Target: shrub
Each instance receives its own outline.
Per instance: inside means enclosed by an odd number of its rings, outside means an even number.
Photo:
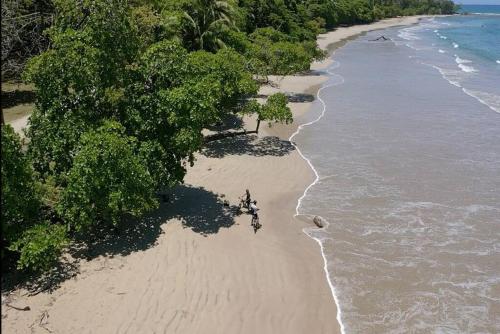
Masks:
[[[17,265],[18,269],[28,269],[36,271],[43,271],[49,269],[57,260],[61,253],[68,243],[66,232],[66,227],[62,225],[54,225],[44,222],[45,223],[35,225],[22,233],[21,237],[14,242],[8,249],[14,251],[21,253]]]

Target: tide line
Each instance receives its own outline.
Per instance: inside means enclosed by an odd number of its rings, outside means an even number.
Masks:
[[[294,133],[290,136],[288,140],[294,147],[302,158],[308,163],[309,167],[313,170],[315,177],[314,181],[305,189],[303,194],[298,200],[294,217],[297,217],[300,213],[299,209],[303,200],[311,187],[318,183],[320,179],[319,174],[311,162],[301,151],[297,145],[293,142],[293,138],[300,133],[300,132],[304,127],[309,126],[319,121],[324,117],[326,110],[326,104],[320,95],[322,91],[333,86],[339,85],[344,82],[344,78],[341,76],[332,72],[331,71],[339,67],[340,65],[339,61],[335,61],[326,71],[330,76],[330,80],[335,76],[341,79],[339,82],[335,82],[324,86],[319,89],[316,95],[322,106],[322,110],[319,116],[314,120],[300,125]],[[328,264],[323,244],[319,238],[314,237],[307,233],[306,229],[302,229],[306,235],[314,240],[319,244],[324,263],[324,267],[323,267],[337,310],[336,319],[340,326],[341,333],[345,334],[345,328],[342,322],[341,310],[336,290],[334,287],[328,271]]]

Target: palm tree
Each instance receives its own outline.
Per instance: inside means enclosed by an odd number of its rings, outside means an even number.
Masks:
[[[221,32],[226,28],[235,26],[233,19],[234,11],[233,7],[226,1],[218,0],[195,0],[193,9],[189,12],[183,13],[187,23],[185,29],[192,39],[193,49],[202,49],[210,51],[214,51],[225,46],[224,42],[220,39]]]

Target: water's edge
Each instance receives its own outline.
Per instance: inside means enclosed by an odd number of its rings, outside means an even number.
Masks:
[[[302,203],[307,203],[310,194],[309,190],[319,183],[321,185],[323,181],[327,178],[322,171],[321,163],[315,167],[311,161],[316,156],[309,154],[304,154],[298,145],[307,153],[307,145],[303,145],[298,144],[293,141],[304,128],[314,125],[323,119],[326,113],[326,104],[325,100],[328,101],[330,110],[332,110],[332,101],[328,100],[328,95],[324,94],[325,90],[334,86],[340,85],[344,82],[344,78],[338,74],[333,72],[340,67],[340,64],[335,58],[336,51],[343,48],[347,44],[352,45],[350,42],[359,38],[368,32],[364,32],[359,34],[355,34],[347,39],[340,42],[335,43],[335,49],[329,48],[330,53],[329,58],[333,61],[331,65],[322,71],[328,76],[328,80],[316,91],[316,100],[318,100],[318,106],[314,105],[309,111],[314,113],[304,123],[299,125],[288,140],[310,167],[314,174],[314,180],[304,190],[302,196],[298,198],[294,216],[298,218],[304,217],[311,221],[318,209],[314,209],[308,212]],[[327,259],[331,254],[332,249],[329,242],[334,241],[334,237],[322,238],[320,231],[337,225],[332,225],[327,221],[326,226],[322,229],[317,229],[316,226],[303,228],[302,231],[309,237],[314,240],[319,244],[324,263],[323,267],[330,290],[337,309],[336,319],[339,324],[342,334],[346,334],[346,326],[350,328],[350,316],[348,303],[344,303],[344,296],[341,292],[343,291],[343,286],[336,280],[337,276],[333,274],[332,265]],[[470,93],[462,87],[458,86],[464,93],[478,102],[478,104],[484,105],[493,111],[500,112],[490,105]],[[329,113],[326,117],[317,127],[328,123],[330,115],[336,115],[336,113]],[[457,86],[440,73],[440,77],[452,85]],[[419,23],[414,24],[398,25],[399,26],[409,26],[418,25]],[[369,30],[383,30],[395,27],[388,27],[386,28]],[[349,66],[346,60],[346,67],[342,66],[342,71]],[[340,300],[342,300],[344,305],[340,305]],[[419,63],[423,65],[429,65],[422,62]],[[333,246],[333,253],[337,247]],[[336,282],[337,288],[335,287],[333,282]],[[350,79],[347,75],[345,79]],[[309,133],[310,129],[305,131]]]
[[[326,110],[326,105],[320,95],[323,90],[342,83],[344,78],[331,72],[330,71],[339,67],[341,65],[337,62],[335,60],[326,71],[330,76],[329,82],[335,75],[341,78],[339,83],[334,82],[332,83],[323,85],[316,93],[316,98],[321,104],[321,111],[319,116],[313,120],[299,125],[294,133],[289,137],[288,141],[292,144],[299,154],[307,163],[315,175],[314,181],[308,186],[307,186],[302,195],[298,200],[294,217],[297,217],[301,215],[299,210],[302,200],[307,194],[308,190],[318,182],[320,178],[318,173],[309,159],[302,153],[300,149],[293,140],[294,137],[300,133],[300,130],[307,126],[309,126],[321,120],[325,114]],[[320,247],[321,253],[324,263],[324,267],[323,267],[326,277],[329,286],[337,309],[337,314],[336,319],[339,324],[342,334],[345,334],[345,328],[341,320],[341,310],[336,291],[328,272],[328,264],[322,242],[318,239],[307,233],[308,228],[304,228],[303,231],[308,237],[310,237],[318,243]],[[334,51],[333,54],[329,57],[333,57]]]
[[[314,174],[314,181],[306,187],[302,195],[297,201],[294,218],[302,216],[310,218],[314,217],[314,214],[306,214],[300,212],[300,207],[303,199],[306,197],[309,190],[311,188],[321,180],[319,174],[310,160],[302,152],[297,144],[293,140],[300,132],[305,127],[310,126],[318,122],[324,117],[326,110],[326,104],[321,97],[321,92],[326,89],[344,83],[344,78],[336,73],[330,72],[339,67],[340,63],[334,59],[335,52],[340,49],[350,42],[373,31],[383,30],[391,28],[407,26],[414,26],[419,24],[422,19],[419,19],[417,23],[399,24],[393,26],[382,28],[375,28],[360,33],[356,33],[339,41],[332,43],[327,46],[328,58],[332,60],[332,64],[324,71],[329,75],[328,81],[320,87],[316,93],[316,100],[320,102],[321,106],[321,111],[319,116],[313,120],[299,125],[295,131],[288,139],[288,140],[310,167]],[[306,227],[301,231],[309,237],[318,243],[324,263],[323,267],[327,282],[330,288],[331,294],[337,309],[336,319],[340,327],[342,334],[346,334],[344,323],[342,321],[342,311],[339,300],[338,295],[334,286],[328,270],[328,263],[322,241],[318,238],[314,237],[310,232],[318,229],[315,227]],[[327,228],[330,223],[325,219],[326,225],[322,228]],[[336,76],[340,82],[331,82]]]

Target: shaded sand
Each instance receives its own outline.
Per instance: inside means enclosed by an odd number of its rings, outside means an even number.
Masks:
[[[67,264],[48,277],[2,295],[2,332],[7,333],[213,333],[340,333],[340,328],[335,319],[337,311],[323,271],[323,261],[317,243],[303,234],[302,229],[310,223],[294,220],[295,206],[305,187],[313,181],[312,172],[287,139],[308,109],[316,90],[326,78],[320,75],[272,77],[273,86],[263,87],[260,92],[262,99],[279,89],[292,98],[290,105],[295,116],[295,125],[267,127],[264,123],[260,135],[244,136],[211,143],[198,155],[195,166],[189,169],[185,182],[170,194],[169,203],[163,203],[160,209],[140,223],[87,249],[72,252]],[[248,187],[258,203],[262,228],[255,233],[248,214],[237,215],[238,198]],[[397,24],[410,24],[415,18],[359,27],[342,28],[319,38],[323,47],[364,30]],[[242,126],[250,130],[255,129],[255,119],[246,119]],[[314,64],[314,69],[325,68],[329,62]],[[29,305],[30,311],[19,311],[6,305],[22,308]]]
[[[12,125],[15,131],[23,135],[22,129],[26,127],[29,118],[34,108],[35,94],[32,86],[21,83],[8,82],[4,82],[1,84],[2,92],[2,110],[5,122]]]

